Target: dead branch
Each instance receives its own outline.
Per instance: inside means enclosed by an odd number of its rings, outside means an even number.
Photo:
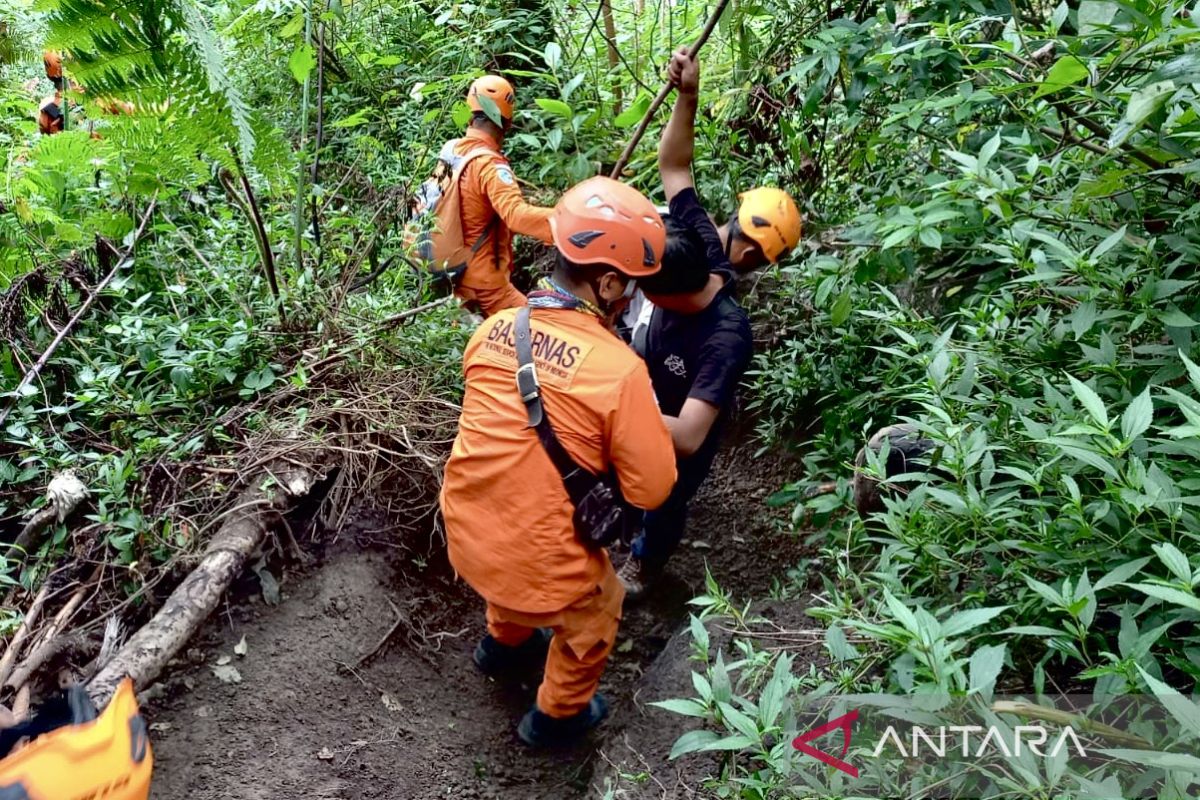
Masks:
[[[77,588],[68,601],[56,615],[28,656],[14,671],[4,685],[8,688],[17,690],[26,685],[30,677],[44,664],[66,645],[59,635],[84,601],[87,591],[100,576],[103,569],[102,565],[95,568],[90,578]]]
[[[437,307],[450,304],[454,299],[453,295],[446,296],[386,318],[377,325],[377,330],[392,327],[410,318]]]
[[[276,469],[267,469],[239,495],[234,504],[241,511],[228,515],[210,543],[200,563],[171,594],[156,615],[132,637],[88,683],[88,692],[99,708],[105,705],[121,680],[128,676],[140,687],[155,680],[165,665],[186,643],[215,608],[236,576],[241,573],[249,556],[260,546],[265,536],[268,517],[308,493],[317,478],[315,469],[284,465]]]
[[[411,633],[412,624],[407,615],[397,607],[389,597],[388,602],[396,618],[394,623],[373,648],[359,658],[355,665],[355,669],[361,668],[366,663],[376,656],[386,645],[402,626],[406,626]]]
[[[44,530],[55,520],[58,512],[51,506],[47,506],[33,516],[26,524],[18,536],[9,547],[5,555],[5,560],[11,560],[19,554],[27,553],[36,548],[36,542]]]
[[[13,400],[0,414],[0,427],[5,422],[22,395],[23,390],[32,383],[67,336],[104,290],[124,267],[133,263],[134,250],[157,204],[157,197],[155,196],[144,213],[124,256],[117,263],[100,281],[43,352],[30,370],[26,372],[13,391]]]
[[[674,88],[673,84],[667,81],[651,103],[635,132],[618,159],[609,176],[614,179],[619,179],[633,152],[648,128],[651,121],[658,110]],[[689,50],[689,58],[695,58],[714,30],[720,18],[728,4],[729,0],[719,0],[714,10],[700,36]]]
[[[20,625],[10,641],[4,655],[0,660],[0,686],[6,682],[25,642],[32,632],[36,624],[49,592],[48,583],[44,583],[33,600]]]

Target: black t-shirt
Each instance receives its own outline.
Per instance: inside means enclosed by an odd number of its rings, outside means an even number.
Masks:
[[[671,217],[697,232],[705,244],[710,271],[725,271],[734,272],[733,267],[726,255],[716,228],[701,204],[694,188],[690,187],[681,191],[670,199],[668,209]]]
[[[695,230],[705,242],[709,270],[724,277],[724,286],[706,309],[694,314],[684,314],[660,308],[654,308],[647,332],[643,353],[662,414],[678,417],[686,400],[693,397],[720,408],[720,415],[696,454],[679,460],[679,490],[687,498],[694,493],[707,474],[717,449],[722,428],[732,406],[736,390],[751,359],[753,342],[748,316],[735,299],[735,275],[723,249],[717,230],[700,204],[694,189],[688,188],[670,200],[669,212],[672,217]]]

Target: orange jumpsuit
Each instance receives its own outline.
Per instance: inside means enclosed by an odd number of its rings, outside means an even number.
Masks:
[[[459,156],[482,145],[494,150],[498,155],[478,157],[467,165],[460,179],[461,215],[464,242],[472,244],[491,227],[488,241],[468,262],[466,270],[458,282],[456,293],[465,303],[478,303],[484,315],[489,316],[504,308],[518,307],[525,304],[525,297],[510,284],[513,265],[513,233],[535,237],[546,244],[553,244],[549,222],[553,209],[527,204],[508,161],[499,152],[499,145],[490,135],[476,128],[469,128],[455,149]]]
[[[516,361],[513,324],[516,309],[499,311],[475,332],[463,356],[466,388],[459,430],[446,470],[441,499],[451,564],[486,601],[488,630],[501,645],[519,645],[539,626],[555,631],[536,703],[542,712],[559,719],[582,711],[592,698],[616,638],[624,593],[605,550],[589,550],[578,542],[572,522],[573,508],[561,479],[529,423],[515,383]],[[594,316],[576,310],[539,308],[532,311],[532,342],[546,413],[565,449],[577,462],[595,472],[614,471],[628,502],[653,510],[668,497],[676,477],[673,444],[657,407],[644,363]]]

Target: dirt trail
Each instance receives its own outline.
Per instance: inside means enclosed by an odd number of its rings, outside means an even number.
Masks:
[[[686,601],[702,590],[705,561],[721,584],[740,597],[766,595],[771,579],[797,563],[800,547],[762,501],[784,480],[784,468],[776,458],[755,458],[751,445],[727,448],[696,503],[688,536],[662,587],[647,604],[627,611],[618,646],[602,686],[613,707],[613,716],[587,743],[555,753],[529,753],[516,742],[514,724],[532,702],[537,679],[518,686],[497,685],[474,670],[469,654],[483,631],[482,604],[465,585],[454,581],[439,546],[412,551],[378,546],[389,538],[387,526],[367,514],[342,530],[316,567],[285,579],[283,604],[268,608],[249,590],[214,617],[190,647],[188,658],[153,691],[149,708],[157,759],[153,795],[156,799],[261,798],[493,798],[497,800],[602,797],[603,780],[620,760],[653,772],[663,770],[666,754],[680,729],[680,719],[643,705],[666,689],[660,679],[645,687],[644,675],[675,674],[683,667],[654,663],[687,617]],[[359,669],[353,667],[395,623],[397,609],[406,620],[385,649]],[[212,670],[226,656],[239,674],[241,683],[223,683]],[[682,788],[666,794],[648,779],[648,797],[690,797]],[[675,644],[663,658],[685,661],[686,650]],[[244,635],[248,651],[242,658],[233,651]]]

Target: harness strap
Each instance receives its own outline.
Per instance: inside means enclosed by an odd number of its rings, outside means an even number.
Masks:
[[[529,306],[518,309],[514,327],[518,365],[516,376],[517,387],[526,409],[530,427],[534,428],[543,447],[569,488],[572,477],[582,469],[563,447],[545,414],[532,351]]]

